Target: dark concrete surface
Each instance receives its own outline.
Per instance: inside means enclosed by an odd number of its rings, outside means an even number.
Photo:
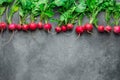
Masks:
[[[87,33],[82,35],[77,41],[76,39],[77,37],[74,32],[70,32],[63,34],[63,33],[55,35],[48,34],[43,31],[38,30],[34,32],[30,33],[22,32],[17,32],[14,37],[14,38],[9,44],[4,47],[1,48],[0,53],[0,80],[120,80],[120,36],[114,35],[113,33],[109,34],[103,33],[105,34],[101,34],[96,31],[96,29],[95,28],[92,35],[88,34]],[[7,31],[3,33],[3,38],[0,39],[0,47],[4,44],[6,40],[8,40],[11,34],[11,33]],[[99,16],[99,24],[105,25],[105,23],[103,14],[102,12]],[[13,22],[15,21],[18,22],[17,13],[14,17]],[[83,24],[87,22],[89,20],[85,19]],[[65,34],[70,34],[72,35],[67,35]],[[3,19],[4,21],[4,16]]]

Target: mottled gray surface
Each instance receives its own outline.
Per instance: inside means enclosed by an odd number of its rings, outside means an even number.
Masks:
[[[0,51],[0,80],[120,80],[120,36],[114,35],[113,33],[111,34],[102,34],[98,33],[94,28],[93,34],[92,35],[88,34],[87,33],[82,35],[78,40],[76,40],[77,36],[76,37],[75,33],[69,32],[64,34],[60,34],[54,35],[48,34],[43,31],[38,30],[34,32],[32,32],[32,36],[31,37],[31,33],[21,32],[16,33],[13,40],[7,46],[3,47]],[[8,40],[11,34],[10,32],[6,31],[0,41],[0,46],[2,46],[5,41]],[[101,24],[105,25],[104,17],[103,16],[101,12],[99,19],[99,24]],[[18,21],[17,15],[16,17],[14,17],[13,21]],[[89,20],[85,19],[84,23],[88,21]],[[65,35],[67,34],[72,34],[69,36]]]

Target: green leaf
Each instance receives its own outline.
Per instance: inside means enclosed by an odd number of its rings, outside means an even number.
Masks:
[[[105,0],[101,5],[100,7],[102,7],[102,10],[106,10],[110,11],[114,10],[114,8],[116,1],[114,0]]]
[[[64,14],[60,16],[60,21],[64,21],[65,19],[69,17],[68,14],[69,13],[64,13]]]
[[[40,11],[44,11],[44,4],[40,4],[39,7]]]
[[[75,11],[80,13],[85,11],[86,7],[86,6],[85,2],[81,2],[81,3],[77,5]]]
[[[19,6],[15,5],[14,5],[11,10],[14,12],[17,12],[19,8]]]
[[[93,10],[95,10],[97,8],[101,8],[99,7],[103,2],[105,0],[86,0],[87,8],[88,6],[89,11],[93,12]]]
[[[2,5],[4,3],[10,3],[14,1],[12,0],[0,0],[0,5]]]
[[[48,0],[39,0],[38,3],[39,4],[44,4],[48,3]]]
[[[41,11],[40,7],[41,8],[37,2],[34,2],[34,6],[32,7],[31,14],[35,15],[33,16],[38,16],[40,13],[40,9]]]
[[[22,18],[24,15],[24,13],[23,9],[19,8],[19,14]]]
[[[15,0],[6,0],[7,3],[11,3]]]
[[[51,17],[50,22],[59,22],[59,20],[57,19],[52,18]]]
[[[0,7],[0,16],[2,16],[5,10],[5,7]]]
[[[27,3],[27,0],[20,0],[20,2],[22,6],[22,7],[26,7]]]
[[[68,0],[55,0],[54,3],[56,6],[62,6],[66,4],[64,3]]]
[[[31,1],[32,0],[20,0],[21,6],[23,9],[30,10],[32,9],[33,5]]]
[[[104,0],[96,0],[97,5],[101,4],[101,2],[102,4]]]
[[[63,4],[63,6],[67,11],[70,7],[74,6],[74,4],[75,0],[67,0],[64,6]]]
[[[44,13],[44,14],[49,17],[52,17],[54,14],[54,12],[50,10],[49,10]]]
[[[60,21],[65,21],[63,20],[67,21],[69,18],[73,17],[71,16],[74,11],[76,7],[73,7],[71,8],[65,12],[60,16]]]

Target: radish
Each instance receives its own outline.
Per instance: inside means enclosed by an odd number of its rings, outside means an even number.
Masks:
[[[79,35],[83,33],[84,32],[84,28],[81,26],[77,26],[75,30],[78,35],[79,33]]]
[[[52,26],[50,23],[46,23],[46,25],[45,23],[43,27],[44,29],[44,30],[49,32],[50,30],[51,32]]]
[[[98,25],[98,31],[100,32],[104,32],[104,26],[100,25],[99,27]]]
[[[43,29],[43,23],[41,22],[40,21],[37,25],[38,29]]]
[[[16,13],[17,12],[19,8],[15,6],[18,5],[18,1],[15,0],[12,5],[9,5],[6,10],[6,16],[7,20],[6,18],[8,25],[9,23],[8,28],[9,29],[7,30],[12,31],[12,33],[9,39],[3,46],[7,45],[12,39],[14,36],[16,28],[16,24],[12,23],[12,18],[15,12]],[[8,11],[8,9],[9,9],[9,10]]]
[[[55,29],[56,32],[59,33],[61,32],[61,27],[57,26]]]
[[[12,31],[16,30],[16,24],[12,23],[13,24],[9,24],[8,28],[11,32]]]
[[[3,46],[7,45],[8,44],[9,44],[13,37],[14,37],[16,28],[16,24],[12,23],[8,25],[8,30],[13,32],[12,33],[12,34],[9,39]]]
[[[84,31],[86,31],[87,30],[85,24],[83,27]]]
[[[112,31],[112,27],[108,25],[108,26],[105,27],[105,31],[107,32],[111,32]]]
[[[88,11],[84,13],[88,14],[90,22],[89,20],[89,24],[86,25],[87,32],[91,32],[93,29],[93,25],[92,24],[96,25],[94,26],[97,27],[98,21],[97,17],[100,12],[106,9],[109,9],[106,7],[110,4],[111,4],[113,3],[108,3],[111,1],[101,0],[103,1],[99,0],[85,0],[85,2],[87,6],[86,8],[88,8],[86,10]],[[105,4],[104,5],[104,3],[105,3]],[[87,26],[88,26],[88,27],[87,28]]]
[[[77,40],[84,31],[84,28],[81,26],[77,26],[75,30],[75,31],[78,35],[77,39],[75,40]]]
[[[73,24],[69,23],[67,25],[67,30],[72,30],[73,28]]]
[[[7,26],[8,25],[4,22],[0,22],[0,30],[5,30]]]
[[[6,29],[7,25],[5,22],[0,22],[0,26],[1,36],[2,38],[2,34],[5,29]]]
[[[32,32],[33,31],[37,29],[37,24],[32,22],[32,23],[29,24],[29,28]]]
[[[22,30],[24,31],[28,31],[29,29],[29,25],[25,24],[23,25],[22,26]]]
[[[67,31],[67,27],[63,25],[62,27],[61,25],[61,30],[62,32],[66,32]]]
[[[113,31],[115,32],[113,33],[120,34],[120,27],[118,26],[114,26]]]
[[[21,24],[17,24],[16,27],[16,28],[18,31],[22,29],[22,25]]]
[[[86,23],[84,26],[84,28],[88,33],[92,31],[93,29],[93,25],[89,23]]]

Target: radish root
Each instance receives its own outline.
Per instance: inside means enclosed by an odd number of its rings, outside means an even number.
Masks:
[[[15,34],[15,31],[13,31],[9,39],[2,47],[3,47],[10,43],[12,40]]]
[[[2,38],[3,34],[3,28],[0,33],[0,37]]]
[[[93,33],[89,31],[87,31],[88,33],[92,35]]]
[[[78,34],[77,38],[74,40],[78,40],[80,38],[81,34]]]
[[[49,30],[48,29],[48,33],[50,33],[52,35],[54,35],[58,33],[54,33]]]

